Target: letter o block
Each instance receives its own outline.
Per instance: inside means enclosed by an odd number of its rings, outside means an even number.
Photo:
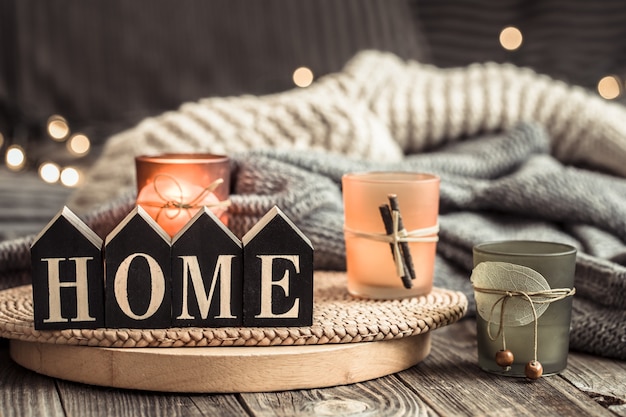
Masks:
[[[171,253],[170,238],[141,207],[136,207],[107,237],[105,241],[106,313],[106,326],[110,328],[167,328],[171,326],[171,288],[170,277]]]

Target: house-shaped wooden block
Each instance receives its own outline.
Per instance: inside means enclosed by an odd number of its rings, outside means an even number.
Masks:
[[[106,326],[112,328],[169,328],[171,323],[171,292],[170,275],[171,267],[170,254],[171,248],[169,235],[138,205],[123,220],[105,239],[105,260]]]
[[[34,322],[35,329],[95,328],[104,326],[104,300],[102,240],[68,208],[64,207],[36,237],[31,247],[32,280],[33,294]]]
[[[172,317],[174,326],[218,327],[231,326],[241,326],[243,322],[242,307],[242,289],[243,255],[242,243],[219,219],[209,208],[205,207],[196,213],[189,223],[175,235],[172,241]]]
[[[242,240],[244,247],[244,287],[243,294],[244,326],[307,326],[312,324],[313,296],[313,247],[310,241],[278,207],[274,206],[260,221],[245,234]]]

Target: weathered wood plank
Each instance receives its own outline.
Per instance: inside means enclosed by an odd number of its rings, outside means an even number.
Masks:
[[[242,406],[239,394],[229,394],[225,395],[192,395],[191,399],[201,412],[203,416],[228,417],[242,417],[252,415]]]
[[[442,415],[505,415],[509,416],[564,415],[613,416],[613,414],[576,389],[559,376],[548,377],[532,382],[523,378],[512,378],[495,375],[480,370],[477,365],[477,357],[475,331],[475,321],[465,320],[452,326],[433,332],[431,355],[422,363],[406,371],[399,373],[398,377],[414,388],[416,393],[435,410]]]
[[[0,340],[0,413],[3,417],[42,416],[65,416],[61,401],[57,392],[54,380],[27,370],[14,363],[9,356],[7,340]]]
[[[597,357],[579,353],[574,353],[569,356],[567,369],[563,372],[562,377],[574,386],[579,390],[585,393],[601,405],[619,416],[626,416],[626,361],[621,361]]]
[[[174,395],[156,395],[152,393],[136,391],[104,388],[59,380],[57,380],[59,392],[68,416],[94,416],[113,415],[121,417],[143,415],[166,415],[170,416],[201,415],[198,410],[188,397],[181,397]]]
[[[292,391],[286,392],[251,394],[242,394],[242,399],[255,416],[269,416],[284,417],[303,416],[309,417],[316,416],[373,416],[380,417],[403,416],[429,417],[437,415],[430,407],[394,376],[388,376],[361,383],[322,389]]]
[[[169,417],[184,416],[245,416],[246,413],[237,400],[236,395],[215,395],[191,396],[184,394],[177,394],[106,388],[58,380],[58,389],[68,416],[99,416],[134,417],[142,415],[149,416],[165,416]]]
[[[575,353],[571,353],[568,368],[562,375],[549,377],[533,382],[520,378],[506,378],[481,371],[476,364],[475,323],[470,319],[433,332],[431,354],[420,364],[397,374],[357,384],[320,389],[267,393],[219,395],[193,395],[147,392],[91,386],[44,377],[20,367],[9,358],[6,342],[0,346],[0,416],[50,415],[55,416],[93,416],[106,415],[127,416],[146,415],[179,416],[390,416],[410,415],[414,416],[461,415],[553,416],[570,415],[603,416],[624,416],[626,392],[626,362]]]

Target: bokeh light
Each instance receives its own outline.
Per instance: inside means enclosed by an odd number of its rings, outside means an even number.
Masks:
[[[597,90],[600,96],[608,100],[615,99],[619,97],[621,93],[621,83],[618,77],[613,75],[609,75],[604,77],[599,81],[597,86]]]
[[[46,162],[41,164],[39,168],[39,175],[42,180],[47,183],[55,183],[59,180],[60,176],[60,167],[56,164],[52,162]]]
[[[85,135],[80,133],[76,133],[70,138],[67,143],[67,148],[70,153],[75,156],[83,156],[90,152],[91,144],[89,138]]]
[[[309,68],[305,67],[298,67],[293,73],[293,81],[295,85],[302,88],[307,87],[311,85],[314,79],[313,72]]]
[[[47,126],[47,130],[48,134],[53,140],[58,141],[62,141],[66,139],[70,132],[69,126],[66,120],[61,116],[57,115],[53,115],[48,119]]]
[[[504,49],[513,51],[517,49],[521,46],[523,41],[523,37],[521,31],[517,28],[513,26],[510,26],[503,29],[500,34],[499,39],[501,45]]]
[[[5,157],[5,161],[8,168],[14,171],[21,170],[25,166],[26,162],[26,158],[24,150],[18,145],[11,145],[7,150]]]
[[[79,171],[75,168],[71,167],[67,167],[61,170],[60,179],[62,184],[68,187],[75,187],[80,183],[81,179],[81,175]]]

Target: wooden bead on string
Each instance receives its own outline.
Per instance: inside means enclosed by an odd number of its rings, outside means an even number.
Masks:
[[[526,364],[525,369],[525,374],[527,378],[535,380],[540,378],[541,377],[543,373],[543,369],[542,365],[539,361],[535,360],[531,360]]]
[[[512,352],[508,349],[501,349],[496,353],[495,358],[497,365],[504,368],[509,367],[513,364],[514,360],[514,356]]]

